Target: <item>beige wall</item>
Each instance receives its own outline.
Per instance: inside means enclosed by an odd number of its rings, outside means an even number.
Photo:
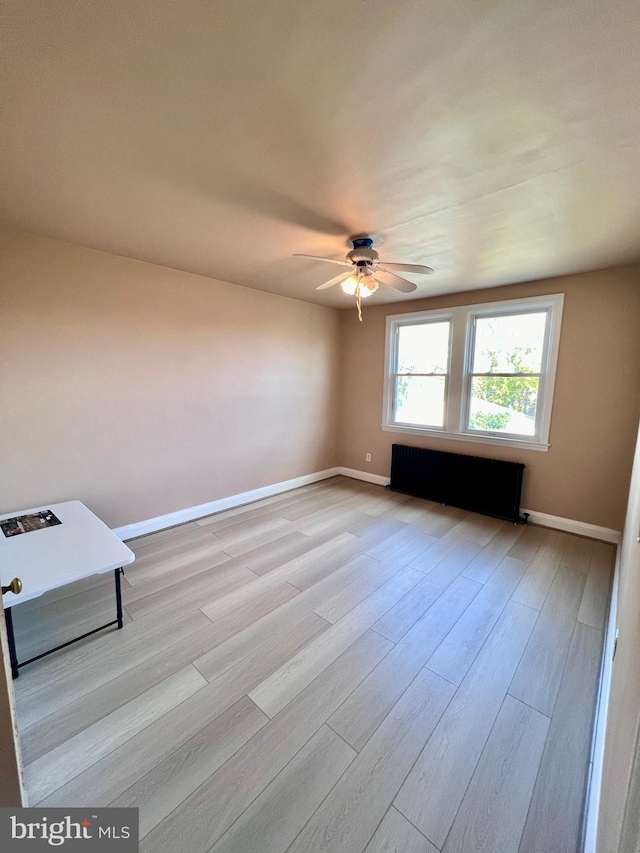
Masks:
[[[336,464],[337,311],[134,260],[11,231],[0,233],[1,339],[0,512],[75,498],[82,500],[111,526],[123,525],[320,470]]]
[[[636,266],[438,297],[407,303],[363,308],[364,322],[359,324],[355,309],[341,313],[342,349],[341,465],[388,476],[392,442],[524,462],[526,466],[522,505],[528,509],[621,530],[623,522],[640,407],[640,386],[637,377],[640,360],[640,267]],[[385,324],[386,315],[559,292],[566,293],[548,453],[381,431]],[[372,463],[365,463],[365,453],[372,453]]]
[[[354,309],[340,312],[125,258],[8,230],[0,232],[1,339],[0,512],[72,498],[82,499],[112,526],[131,523],[340,464],[388,476],[391,445],[394,441],[526,462],[523,507],[617,529],[622,527],[640,404],[636,370],[640,353],[640,267],[630,267],[387,306],[365,306],[362,326]],[[549,453],[381,432],[385,318],[386,314],[563,291],[565,304]]]
[[[598,853],[614,853],[618,847],[640,715],[640,548],[638,541],[640,522],[640,437],[639,433],[622,544],[620,550],[616,625],[619,633],[617,650],[612,669],[599,819]]]

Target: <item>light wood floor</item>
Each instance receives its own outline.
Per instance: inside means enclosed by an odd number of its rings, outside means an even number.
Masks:
[[[336,478],[131,542],[137,561],[127,569],[124,596],[127,623],[122,631],[106,632],[24,669],[16,685],[29,803],[57,806],[133,805],[140,808],[141,850],[147,853],[313,853],[434,853],[575,853],[579,848],[584,794],[614,550],[613,546],[533,526],[527,528],[400,495],[358,481]],[[21,658],[111,617],[114,601],[111,576],[67,588],[14,609]]]

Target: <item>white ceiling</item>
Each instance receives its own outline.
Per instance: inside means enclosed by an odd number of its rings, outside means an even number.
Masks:
[[[640,14],[637,0],[244,0],[64,0],[20,0],[3,20],[2,217],[19,226],[64,240],[327,305],[344,306],[352,303],[338,288],[318,293],[314,288],[340,269],[289,256],[296,252],[344,257],[350,233],[371,233],[383,259],[429,264],[437,270],[409,297],[382,287],[371,301],[394,301],[603,267],[640,259]]]

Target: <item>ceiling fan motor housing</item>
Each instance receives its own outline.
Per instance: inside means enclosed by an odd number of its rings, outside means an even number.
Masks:
[[[372,247],[374,242],[369,238],[356,238],[352,240],[354,248],[346,256],[349,261],[362,268],[368,267],[379,260],[379,255]]]

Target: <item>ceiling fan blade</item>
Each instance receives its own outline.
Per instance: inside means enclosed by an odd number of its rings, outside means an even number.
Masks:
[[[396,263],[384,262],[384,268],[388,268],[394,270],[420,274],[433,274],[434,272],[433,268],[425,265],[411,264]]]
[[[388,285],[401,292],[408,293],[415,291],[417,289],[417,285],[405,279],[400,277],[389,271],[384,270],[379,267],[374,274],[374,279]]]
[[[317,287],[316,286],[316,290],[322,290],[327,289],[345,280],[351,276],[352,272],[344,272]]]
[[[352,267],[351,262],[330,258],[298,253],[294,253],[293,256],[296,257],[302,257],[335,264]]]

